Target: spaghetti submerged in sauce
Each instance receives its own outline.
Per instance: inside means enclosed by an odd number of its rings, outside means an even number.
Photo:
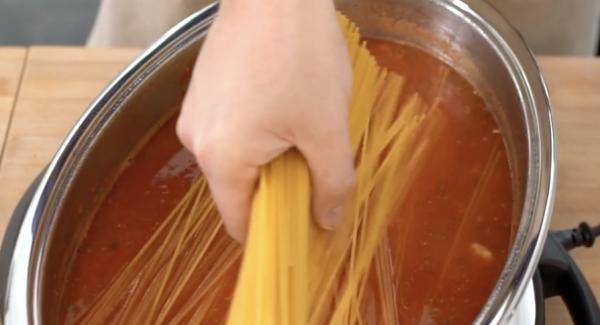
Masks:
[[[371,273],[362,309],[367,324],[384,324],[382,305],[376,295],[379,285],[394,286],[395,297],[390,297],[397,320],[403,324],[467,324],[473,321],[488,297],[503,267],[512,236],[512,192],[508,162],[498,126],[483,100],[463,77],[443,62],[416,48],[380,40],[368,40],[369,48],[381,65],[404,76],[405,82],[404,94],[419,93],[429,106],[438,105],[446,122],[435,148],[434,158],[426,161],[400,213],[390,221],[387,238],[391,248],[384,251],[384,260],[393,271],[391,278],[383,280]],[[48,317],[62,324],[76,324],[101,292],[108,287],[112,278],[132,259],[185,193],[192,180],[199,172],[190,154],[182,148],[176,137],[173,118],[161,128],[129,163],[115,183],[97,212],[86,236],[78,248],[65,283],[54,284],[60,304],[59,314]],[[216,304],[208,311],[211,324],[224,324],[237,274],[236,267],[223,278]],[[223,231],[218,236],[224,240],[230,240]]]

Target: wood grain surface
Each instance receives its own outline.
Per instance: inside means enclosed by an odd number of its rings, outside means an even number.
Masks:
[[[14,106],[17,92],[27,51],[23,48],[0,48],[0,162],[2,158],[4,145],[9,123]]]
[[[25,188],[49,161],[67,132],[90,102],[101,90],[139,51],[135,49],[98,49],[34,47],[28,50],[16,48],[0,48],[0,141],[7,135],[0,163],[0,233],[2,233],[13,209]],[[557,195],[552,225],[554,229],[570,228],[582,221],[600,225],[600,59],[553,57],[541,57],[539,61],[550,90],[555,116],[559,146],[559,174]],[[600,297],[600,246],[591,249],[581,248],[572,253],[596,293]],[[547,300],[547,324],[567,324],[571,323],[565,308],[558,299]],[[18,91],[17,100],[12,99]]]
[[[28,50],[20,85],[4,147],[4,155],[0,163],[0,183],[2,187],[0,198],[0,233],[3,233],[10,215],[22,193],[49,161],[74,123],[90,103],[107,84],[140,51],[135,49],[98,49],[38,47],[33,47]]]
[[[552,223],[552,229],[562,229],[577,226],[579,222],[586,221],[592,225],[600,224],[600,59],[586,58],[578,58],[544,57],[539,60],[545,78],[548,84],[554,110],[559,149],[558,186]],[[590,249],[582,248],[575,249],[572,254],[592,287],[596,295],[600,298],[600,244]],[[572,324],[567,311],[558,298],[547,300],[547,324]]]

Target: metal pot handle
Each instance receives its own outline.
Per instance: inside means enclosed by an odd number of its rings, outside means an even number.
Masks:
[[[562,300],[567,307],[571,317],[576,325],[591,325],[600,324],[600,309],[592,291],[585,278],[577,266],[575,262],[568,253],[567,250],[575,247],[584,245],[589,247],[593,244],[594,236],[584,235],[586,231],[592,229],[586,224],[581,224],[579,228],[568,230],[551,232],[548,238],[539,263],[539,269],[543,284],[543,292],[545,298],[560,296]]]

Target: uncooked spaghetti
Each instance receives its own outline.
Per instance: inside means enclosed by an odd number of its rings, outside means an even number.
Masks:
[[[243,260],[226,322],[231,325],[326,324],[358,324],[362,323],[365,288],[370,272],[375,272],[380,285],[378,292],[385,321],[396,323],[394,295],[382,284],[394,275],[385,260],[389,255],[385,238],[389,218],[398,210],[439,132],[442,120],[435,107],[428,108],[417,94],[403,94],[404,78],[379,67],[361,39],[357,27],[340,14],[339,21],[347,41],[354,72],[353,94],[349,111],[350,137],[355,154],[357,182],[346,210],[346,220],[336,232],[326,232],[314,225],[310,213],[310,186],[308,166],[296,150],[290,150],[263,168],[253,203],[247,245],[242,256],[241,250],[225,233],[204,178],[199,177],[185,196],[129,264],[120,272],[81,319],[81,323],[152,324],[213,323],[211,311],[217,300],[225,295],[234,284],[220,281],[227,274],[234,271]]]

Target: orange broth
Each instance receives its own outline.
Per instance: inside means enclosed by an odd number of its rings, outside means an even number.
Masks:
[[[369,47],[380,63],[407,78],[404,94],[419,93],[427,103],[439,105],[446,121],[440,140],[435,144],[434,157],[428,159],[399,214],[390,222],[387,239],[393,249],[388,258],[394,273],[393,283],[385,283],[395,287],[398,318],[402,324],[464,324],[471,323],[487,299],[503,267],[511,240],[513,226],[511,181],[508,162],[498,127],[485,102],[465,79],[445,63],[417,48],[381,40],[369,40]],[[131,260],[184,194],[195,176],[199,173],[191,155],[183,149],[174,132],[174,118],[167,122],[129,162],[101,205],[69,268],[66,283],[55,284],[60,297],[59,323],[73,325],[125,264]],[[368,324],[382,324],[380,305],[375,297],[378,278],[372,274],[362,312]],[[218,308],[211,309],[211,323],[220,324],[224,322],[237,273],[233,272],[226,278]]]

